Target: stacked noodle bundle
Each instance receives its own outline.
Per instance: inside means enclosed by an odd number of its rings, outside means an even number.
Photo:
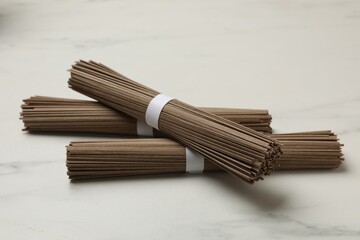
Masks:
[[[107,107],[97,102],[92,101],[36,96],[23,100],[21,117],[25,126],[25,130],[31,132],[78,132],[101,133],[110,133],[128,135],[138,135],[137,126],[137,120],[125,114]],[[271,126],[270,128],[271,117],[267,110],[241,109],[219,108],[200,108],[212,113],[261,132],[271,133]],[[160,132],[155,130],[153,135],[160,136]]]
[[[187,156],[185,147],[169,139],[160,138],[154,139],[147,139],[127,139],[107,141],[73,142],[67,147],[67,161],[68,175],[70,179],[82,179],[131,176],[153,174],[186,172],[187,166]],[[329,169],[336,168],[341,164],[343,157],[341,150],[341,145],[336,136],[330,131],[320,131],[316,132],[310,132],[283,134],[276,134],[271,135],[283,144],[283,154],[280,158],[276,166],[276,170],[318,169]],[[203,164],[203,171],[205,172],[222,170],[205,158]]]
[[[215,165],[249,183],[262,179],[263,175],[268,175],[274,170],[277,160],[281,154],[281,146],[277,140],[236,123],[186,104],[178,100],[172,99],[125,77],[103,65],[93,62],[81,61],[72,66],[69,82],[71,88],[97,100],[102,103],[139,120],[143,121],[165,133],[180,143],[198,152]],[[100,148],[99,153],[103,152]]]

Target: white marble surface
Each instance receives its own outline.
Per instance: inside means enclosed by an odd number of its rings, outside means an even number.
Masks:
[[[360,148],[360,1],[295,1],[291,0],[259,1],[159,1],[36,1],[2,0],[0,4],[0,79],[1,83],[0,150],[0,239],[170,239],[282,239],[360,239]],[[328,129],[335,130],[345,145],[345,165],[334,171],[292,172],[276,173],[251,187],[226,174],[190,175],[176,175],[71,184],[65,174],[65,146],[70,140],[93,139],[88,136],[39,136],[21,133],[22,123],[18,119],[22,99],[34,95],[83,98],[67,88],[68,69],[71,63],[80,58],[101,61],[137,80],[170,95],[199,106],[212,106],[268,108],[274,116],[273,126],[277,132]]]

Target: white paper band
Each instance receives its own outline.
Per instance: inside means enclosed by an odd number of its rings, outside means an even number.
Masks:
[[[159,130],[158,123],[161,112],[164,107],[167,103],[173,99],[173,98],[170,97],[163,94],[159,94],[153,98],[150,102],[147,108],[145,116],[146,123],[150,126]]]
[[[185,148],[186,152],[186,172],[191,173],[202,173],[204,169],[204,157],[198,153],[197,153],[193,151],[188,148]]]
[[[146,136],[153,137],[153,128],[148,125],[144,122],[139,120],[137,120],[137,135],[140,136]]]

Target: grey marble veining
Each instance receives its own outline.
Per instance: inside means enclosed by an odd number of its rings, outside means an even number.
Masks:
[[[360,134],[360,4],[357,0],[275,1],[217,1],[90,1],[6,0],[0,2],[0,66],[1,96],[0,133],[0,239],[11,239],[231,239],[360,239],[360,155],[358,151]],[[335,131],[343,143],[346,160],[341,168],[331,171],[303,171],[274,173],[263,181],[249,186],[226,174],[186,175],[172,175],[70,183],[66,177],[65,156],[65,145],[72,140],[87,139],[103,139],[105,136],[37,135],[21,133],[22,123],[18,120],[21,100],[32,95],[85,98],[67,88],[70,64],[80,58],[101,61],[130,77],[167,94],[198,106],[257,108],[267,108],[273,116],[273,127],[277,132],[331,129]]]

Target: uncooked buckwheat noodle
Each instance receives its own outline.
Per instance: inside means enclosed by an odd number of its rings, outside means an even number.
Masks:
[[[125,114],[107,107],[100,103],[93,101],[60,98],[40,96],[35,96],[23,100],[21,116],[25,126],[24,130],[31,132],[74,132],[97,133],[108,133],[128,135],[138,135],[137,128],[137,120]],[[200,108],[212,113],[261,132],[271,133],[271,126],[270,128],[271,117],[267,110],[243,109],[219,108]],[[154,136],[161,136],[161,133],[155,129],[153,129]]]
[[[186,172],[186,160],[185,147],[169,139],[161,138],[148,138],[146,139],[126,139],[105,141],[73,142],[67,147],[67,164],[69,178],[73,180],[97,178],[118,177],[146,175],[150,174],[173,173],[182,173]],[[341,164],[343,157],[341,150],[341,145],[336,136],[330,131],[319,131],[315,132],[310,132],[283,134],[276,134],[271,135],[283,144],[283,153],[276,165],[276,170],[300,170],[323,169],[331,169],[336,168]],[[215,171],[222,170],[205,158],[204,163],[204,172]]]
[[[277,160],[281,154],[281,143],[270,137],[231,121],[194,107],[175,99],[168,102],[162,109],[161,113],[158,120],[158,129],[183,145],[199,153],[214,164],[235,176],[249,183],[262,179],[264,175],[268,175],[274,170]],[[126,77],[103,65],[92,61],[80,61],[75,63],[70,71],[71,75],[68,83],[72,89],[95,99],[104,104],[142,121],[145,121],[148,105],[159,93]]]

